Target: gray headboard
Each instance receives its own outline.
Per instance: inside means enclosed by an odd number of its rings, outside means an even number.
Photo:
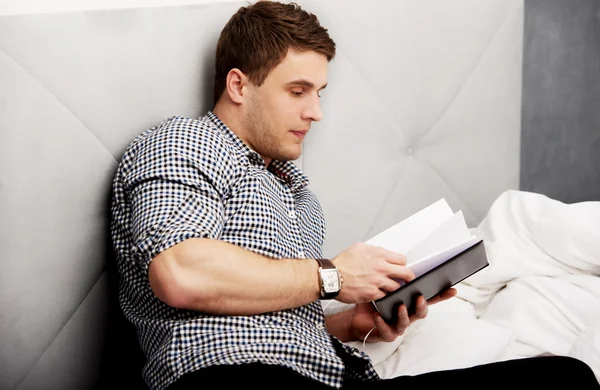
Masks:
[[[190,6],[9,16],[0,17],[0,303],[0,389],[87,389],[97,380],[108,327],[110,246],[108,236],[110,184],[122,152],[134,136],[171,115],[198,116],[211,107],[213,51],[221,27],[243,2],[233,2]],[[519,187],[523,5],[521,0],[371,1],[366,9],[360,1],[328,1],[300,2],[307,9],[316,13],[338,44],[338,54],[330,67],[329,86],[322,98],[325,120],[315,125],[306,142],[301,164],[322,202],[328,224],[325,252],[329,257],[354,242],[364,240],[443,196],[454,209],[463,209],[471,227],[479,222],[494,199],[505,190]]]

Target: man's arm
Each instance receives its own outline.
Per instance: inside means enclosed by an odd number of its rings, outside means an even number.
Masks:
[[[159,129],[145,142],[141,141],[119,169],[124,201],[132,212],[127,225],[133,240],[134,258],[142,268],[148,267],[149,284],[157,298],[174,307],[221,315],[250,315],[293,308],[312,302],[319,298],[318,262],[308,259],[271,259],[217,239],[223,231],[224,197],[231,185],[236,164],[234,154],[224,148],[225,142],[216,142],[197,121],[184,118],[174,118]],[[397,279],[410,280],[415,276],[406,265],[405,256],[377,247],[359,243],[345,250],[332,260],[345,280],[337,300],[348,303],[365,302],[379,298],[399,287]],[[189,144],[190,137],[198,140]],[[218,164],[214,156],[220,156]]]
[[[378,341],[393,342],[398,336],[402,335],[411,323],[419,319],[425,318],[427,311],[427,304],[421,295],[417,301],[417,311],[414,315],[409,316],[404,305],[400,306],[398,310],[398,321],[394,324],[387,324],[377,312],[371,302],[358,304],[351,309],[326,316],[326,326],[329,332],[343,342],[356,341],[363,341],[368,336],[367,341],[371,342]]]
[[[170,306],[220,315],[250,315],[287,309],[304,305],[319,299],[318,262],[308,259],[271,259],[223,241],[192,237],[158,254],[151,262],[149,268],[149,278],[151,287],[158,298]]]
[[[357,339],[352,333],[350,329],[354,312],[354,308],[346,310],[333,314],[329,315],[325,317],[326,327],[330,334],[331,334],[343,342],[356,341]]]
[[[457,294],[457,289],[451,288],[435,296],[426,301],[422,295],[417,298],[415,313],[408,315],[405,305],[400,305],[397,314],[398,320],[393,324],[387,324],[377,312],[374,307],[370,302],[357,304],[351,309],[333,314],[326,317],[326,326],[329,332],[343,342],[362,340],[367,338],[366,342],[382,341],[389,342],[393,341],[399,336],[403,334],[411,323],[426,317],[428,310],[428,306],[444,301],[453,297]]]
[[[318,275],[318,263],[310,259],[271,259],[223,241],[199,238],[191,238],[162,251],[149,264],[149,283],[157,297],[170,306],[220,315],[250,315],[293,308],[313,302],[321,296]],[[375,246],[355,244],[338,255],[333,260],[344,280],[338,300],[349,303],[364,302],[380,298],[388,291],[392,291],[400,285],[394,279],[410,280],[415,277],[411,270],[405,266],[405,257]]]

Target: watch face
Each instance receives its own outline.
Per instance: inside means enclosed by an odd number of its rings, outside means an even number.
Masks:
[[[338,292],[340,288],[339,283],[338,275],[336,270],[332,269],[330,270],[323,270],[322,274],[324,291],[327,293],[331,293]]]

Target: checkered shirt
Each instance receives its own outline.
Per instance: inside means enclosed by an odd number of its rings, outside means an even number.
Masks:
[[[172,117],[139,135],[125,151],[113,184],[112,218],[111,229],[121,280],[119,291],[120,304],[125,315],[137,328],[139,340],[148,360],[142,374],[151,389],[163,389],[184,374],[207,366],[258,362],[289,367],[303,375],[337,388],[341,387],[345,377],[367,381],[379,379],[367,355],[343,343],[328,333],[321,304],[317,301],[297,308],[251,316],[217,316],[170,307],[158,299],[151,290],[147,274],[150,261],[162,251],[191,237],[219,239],[271,258],[295,258],[302,262],[321,257],[325,231],[324,217],[318,199],[308,188],[308,178],[291,162],[273,161],[266,169],[262,157],[245,145],[212,111],[199,119]]]

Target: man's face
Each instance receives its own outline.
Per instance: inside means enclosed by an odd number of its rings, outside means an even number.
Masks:
[[[302,150],[302,143],[306,134],[310,129],[312,122],[321,120],[322,116],[319,93],[327,84],[327,68],[328,62],[326,57],[313,51],[301,52],[289,50],[284,60],[273,69],[259,88],[251,84],[246,86],[249,98],[245,102],[243,123],[245,130],[247,141],[251,147],[264,158],[267,165],[272,159],[281,160],[294,160],[300,157]]]

